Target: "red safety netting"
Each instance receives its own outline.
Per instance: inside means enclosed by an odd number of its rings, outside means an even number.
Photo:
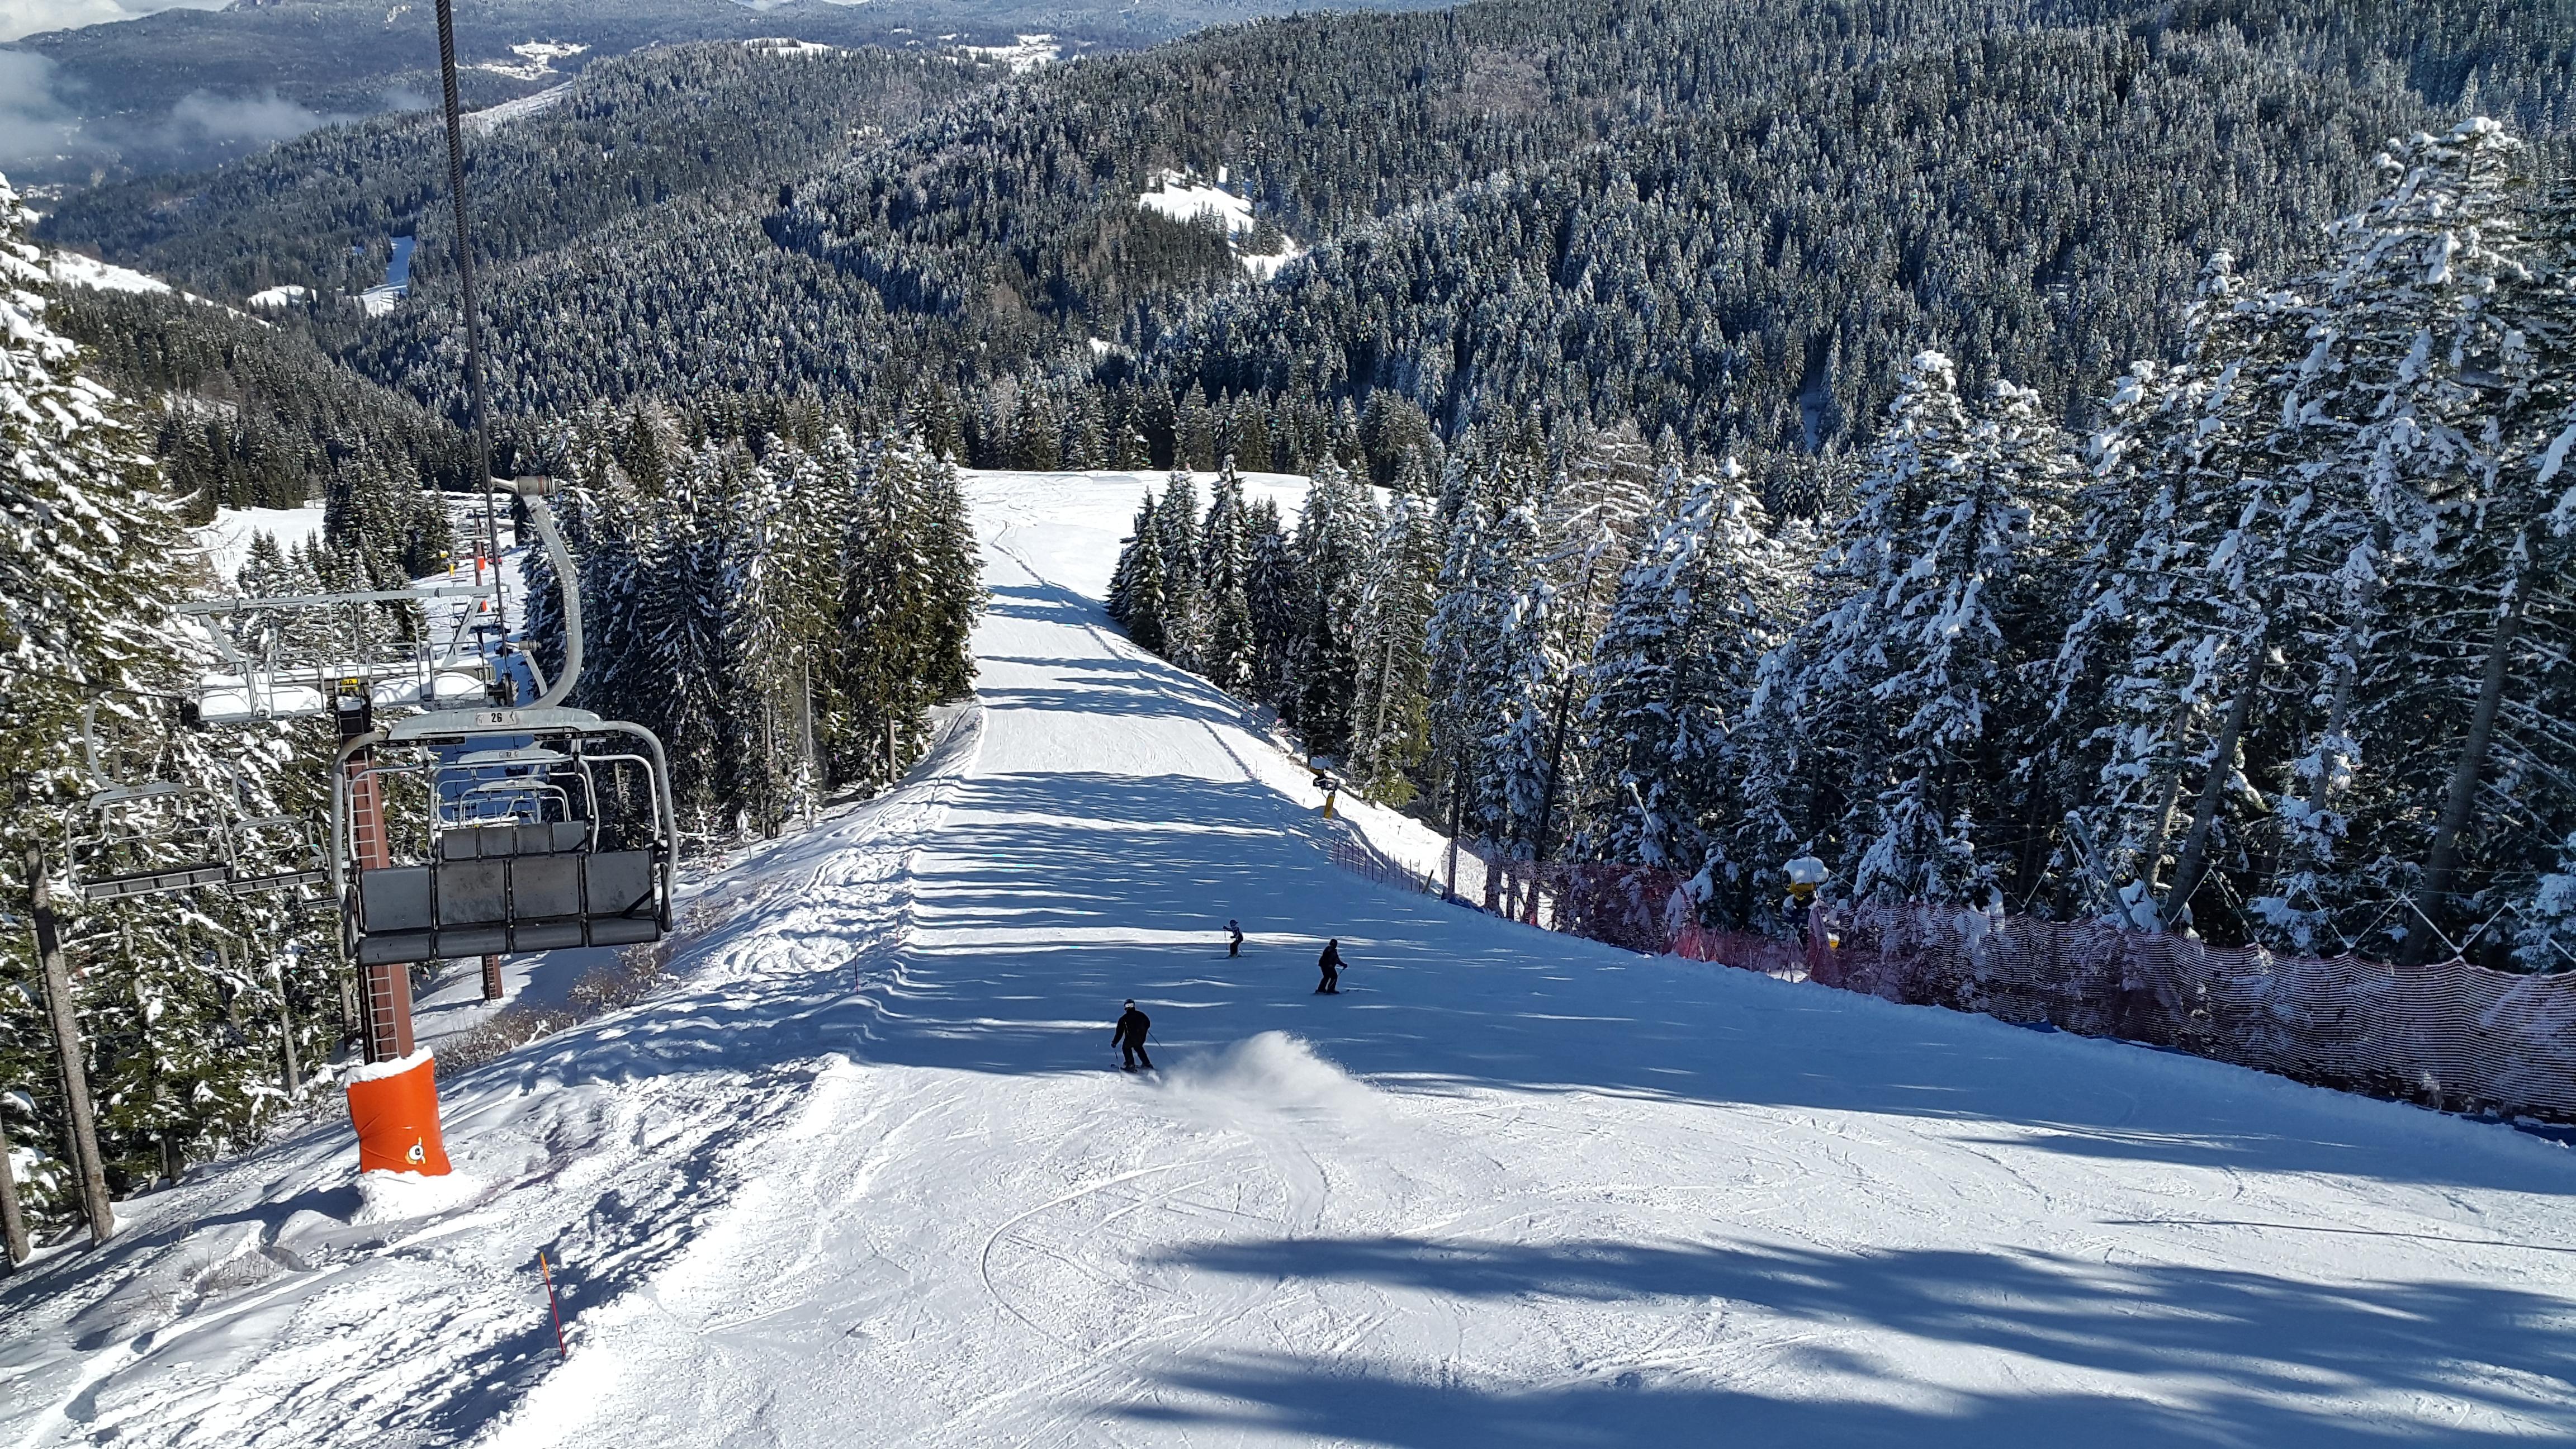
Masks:
[[[2117,927],[1921,907],[1819,910],[1803,943],[1708,928],[1696,922],[1683,877],[1667,870],[1589,862],[1528,864],[1461,848],[1457,894],[1440,878],[1399,866],[1360,844],[1343,840],[1332,848],[1335,864],[1397,889],[1448,897],[1461,905],[1651,954],[1673,954],[1916,1004],[1987,1014],[2006,1021],[2160,1046],[2321,1084],[2451,1107],[2576,1122],[2576,973],[2542,976],[2501,973],[2460,961],[2404,968],[2351,957],[2305,958]]]

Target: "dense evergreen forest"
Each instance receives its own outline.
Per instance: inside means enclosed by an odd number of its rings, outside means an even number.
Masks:
[[[1449,453],[1435,491],[1410,467],[1384,502],[1326,461],[1295,531],[1244,505],[1227,466],[1203,515],[1187,468],[1146,499],[1117,570],[1110,608],[1138,642],[1263,702],[1380,799],[1415,802],[1524,860],[1565,853],[1678,871],[1711,924],[1782,931],[1786,861],[1821,856],[1831,899],[2099,918],[2291,951],[2417,961],[2464,954],[2500,969],[2569,970],[2576,952],[2576,484],[2576,189],[2483,117],[2379,158],[2379,195],[2333,227],[2325,255],[2289,276],[2243,277],[2223,251],[2205,265],[2175,353],[2130,363],[2102,397],[2103,425],[2079,438],[2036,391],[2004,379],[1976,387],[1937,349],[1895,359],[1899,389],[1869,450],[1829,467],[1818,519],[1776,516],[1737,459],[1691,460],[1670,433],[1479,431]]]
[[[916,53],[679,45],[593,65],[548,107],[483,120],[469,140],[499,470],[559,475],[591,634],[584,702],[652,725],[671,746],[691,851],[776,831],[832,794],[880,788],[925,748],[934,704],[963,692],[977,592],[957,465],[1152,470],[1110,604],[1134,639],[1258,702],[1368,791],[1514,855],[1650,863],[1687,877],[1710,924],[1780,931],[1781,862],[1820,855],[1836,897],[2097,918],[2290,949],[2560,970],[2576,962],[2576,491],[2576,250],[2570,17],[2557,3],[2058,0],[1494,0],[1449,11],[1273,19],[1025,73]],[[0,202],[6,445],[34,463],[0,485],[0,750],[29,793],[0,819],[0,910],[26,897],[28,844],[56,845],[86,778],[68,741],[96,703],[118,761],[212,780],[281,814],[312,810],[316,736],[224,740],[179,729],[168,693],[190,666],[168,606],[201,588],[176,531],[221,506],[327,504],[321,545],[253,552],[261,587],[359,586],[425,572],[448,542],[435,490],[471,484],[439,130],[399,115],[325,129],[209,173],[72,194],[39,233],[235,303],[284,284],[306,293],[245,314],[171,297],[55,288]],[[257,1138],[336,1039],[346,978],[314,920],[230,900],[186,916],[123,905],[70,913],[79,1002],[120,1190]],[[0,1101],[39,1223],[69,1220],[25,932],[0,939]],[[1139,205],[1164,180],[1220,178],[1255,220],[1249,239]],[[1313,473],[1301,513],[1245,506],[1234,468]],[[411,297],[379,314],[358,304],[397,236],[415,237]],[[525,622],[541,665],[557,662],[555,595],[540,577]]]
[[[477,259],[487,266],[544,252],[635,211],[711,190],[766,200],[780,185],[827,166],[1004,72],[959,54],[784,49],[735,43],[665,47],[596,64],[543,108],[502,121],[471,121],[469,196],[475,208]],[[240,298],[270,287],[295,284],[324,293],[363,291],[384,276],[390,242],[430,222],[446,227],[446,135],[438,113],[413,111],[319,130],[217,171],[128,182],[86,190],[44,224],[46,241],[99,252],[205,295]],[[450,269],[451,233],[438,231],[412,257],[415,274],[425,279]]]

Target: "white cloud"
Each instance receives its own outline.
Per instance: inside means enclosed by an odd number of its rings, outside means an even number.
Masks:
[[[138,18],[163,10],[177,8],[220,9],[231,0],[177,0],[171,4],[157,0],[0,0],[0,43],[31,34]]]
[[[0,50],[0,173],[85,150],[77,123],[54,91],[54,64],[49,58],[31,53]]]
[[[270,92],[258,96],[224,97],[202,90],[191,92],[174,105],[169,124],[174,141],[196,140],[271,142],[286,140],[323,125],[346,120],[348,116],[320,114]]]

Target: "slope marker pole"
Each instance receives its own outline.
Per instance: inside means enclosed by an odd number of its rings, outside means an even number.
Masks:
[[[559,1301],[551,1283],[550,1272],[543,1253],[540,1249],[537,1254],[537,1261],[548,1296],[555,1334],[558,1343],[559,1360],[569,1358],[561,1320]]]

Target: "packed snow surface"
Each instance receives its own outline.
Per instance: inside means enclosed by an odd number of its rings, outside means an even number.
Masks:
[[[469,1199],[358,1187],[348,1129],[330,1121],[120,1209],[132,1226],[103,1252],[58,1249],[0,1288],[0,1444],[662,1446],[1230,1444],[2535,1445],[2576,1435],[2576,1160],[2537,1138],[2198,1061],[1608,949],[1380,890],[1331,868],[1303,776],[1221,695],[1127,646],[1095,603],[1141,479],[986,473],[971,482],[994,598],[978,639],[980,699],[901,790],[747,857],[694,898],[670,991],[445,1082],[446,1139]],[[1131,995],[1154,1019],[1155,1076],[1117,1072],[1108,1024]],[[1342,996],[1311,995],[1315,951],[1329,933],[1347,956]],[[536,1265],[555,1264],[572,1349],[559,1364]],[[1230,915],[1250,936],[1240,961],[1220,945]]]

